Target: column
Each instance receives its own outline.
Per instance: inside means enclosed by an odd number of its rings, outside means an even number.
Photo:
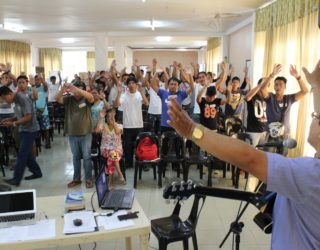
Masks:
[[[125,66],[126,68],[125,51],[125,46],[120,44],[118,44],[114,46],[114,50],[115,58],[117,64],[117,68],[119,71],[123,69]]]
[[[95,33],[95,67],[96,71],[105,70],[106,70],[107,66],[107,57],[108,49],[107,51],[108,45],[108,39],[105,32],[99,32],[99,33]]]
[[[39,48],[31,44],[31,60],[32,64],[31,62],[32,68],[32,74],[33,74],[37,73],[35,72],[35,68],[36,66],[40,66],[39,53]]]
[[[222,47],[221,45],[222,49],[222,56],[223,60],[225,63],[229,63],[229,37],[226,35],[225,35],[221,38],[222,40]]]
[[[132,49],[131,49],[127,47],[125,49],[125,65],[127,68],[131,68],[133,64],[133,56]]]
[[[198,63],[200,66],[200,71],[205,71],[206,57],[206,48],[201,48],[200,50],[199,48],[198,55]]]

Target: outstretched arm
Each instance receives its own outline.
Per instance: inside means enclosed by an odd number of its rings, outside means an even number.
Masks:
[[[300,89],[300,91],[296,93],[295,94],[295,101],[297,101],[301,99],[308,93],[308,89],[305,83],[302,79],[300,75],[299,75],[295,66],[294,65],[290,65],[290,74],[294,77],[295,77],[298,82]]]
[[[305,75],[308,82],[311,86],[311,90],[313,93],[314,111],[318,113],[320,113],[320,59],[311,73],[304,67],[302,69]]]

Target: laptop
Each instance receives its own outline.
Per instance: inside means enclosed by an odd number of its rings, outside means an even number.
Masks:
[[[115,209],[113,210],[122,209],[131,209],[133,203],[135,191],[134,189],[119,189],[109,190],[108,185],[108,179],[106,174],[105,173],[104,169],[102,169],[99,174],[95,182],[97,195],[99,206],[100,208],[105,209]]]
[[[35,224],[36,222],[35,216],[36,214],[36,190],[18,190],[12,191],[0,192],[0,228],[15,226],[21,226]]]

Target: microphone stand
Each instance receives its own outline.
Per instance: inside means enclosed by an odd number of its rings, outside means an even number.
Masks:
[[[232,232],[234,236],[235,235],[236,250],[239,250],[240,248],[240,235],[244,226],[244,224],[243,222],[239,222],[240,219],[246,210],[250,202],[246,202],[246,203],[242,209],[238,214],[235,220],[230,225],[229,231],[228,231],[226,235],[222,241],[219,246],[219,248],[223,248],[222,247],[229,236]],[[262,183],[260,180],[259,182],[255,189],[255,192],[259,189],[262,184]],[[239,209],[241,208],[241,204],[243,203],[240,203],[240,205]],[[246,184],[247,186],[247,183]]]

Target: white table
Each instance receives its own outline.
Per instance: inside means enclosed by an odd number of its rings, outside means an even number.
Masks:
[[[76,234],[72,235],[63,235],[64,222],[63,218],[64,196],[53,196],[51,197],[41,197],[37,199],[37,210],[41,212],[45,211],[49,219],[56,219],[56,238],[15,242],[4,244],[0,244],[0,250],[16,250],[37,249],[50,248],[68,245],[75,245],[113,239],[125,239],[126,243],[126,249],[128,250],[132,249],[131,237],[135,236],[139,236],[140,240],[140,250],[148,250],[148,239],[150,231],[150,222],[143,211],[137,200],[135,199],[133,204],[132,211],[139,211],[138,218],[133,220],[134,222],[134,226],[130,227],[113,230],[106,230],[100,227],[98,232]],[[85,197],[86,205],[86,209],[91,209],[90,200],[91,194],[86,194]],[[96,203],[94,201],[95,209],[101,211]],[[106,210],[102,211],[106,213]],[[95,196],[94,200],[96,200]]]

